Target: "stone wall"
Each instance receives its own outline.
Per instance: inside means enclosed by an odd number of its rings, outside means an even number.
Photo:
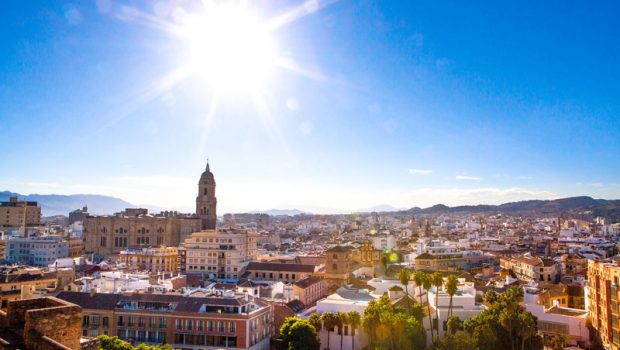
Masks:
[[[22,343],[25,349],[42,349],[46,350],[67,348],[76,350],[80,350],[80,341],[82,329],[82,309],[78,306],[56,298],[48,297],[42,298],[13,301],[8,304],[6,316],[0,318],[11,331],[23,335]]]

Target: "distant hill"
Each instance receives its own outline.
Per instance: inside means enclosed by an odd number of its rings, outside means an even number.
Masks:
[[[357,210],[356,212],[361,213],[365,213],[378,212],[376,213],[383,212],[392,212],[396,211],[403,210],[403,208],[397,208],[393,206],[386,204],[380,204],[382,205],[377,205],[369,208]]]
[[[514,215],[558,215],[564,213],[580,214],[594,217],[599,216],[604,217],[613,222],[620,222],[620,200],[613,200],[595,199],[585,196],[549,200],[531,200],[516,202],[512,202],[499,205],[471,205],[450,207],[442,204],[440,204],[424,209],[416,207],[406,210],[397,213],[412,215],[429,215],[452,214],[500,213]]]
[[[267,214],[271,216],[293,216],[301,214],[309,214],[309,213],[296,209],[269,209],[271,210],[259,211],[253,211],[248,213],[253,214]]]
[[[109,196],[86,194],[64,195],[57,195],[53,194],[49,195],[36,194],[24,195],[7,191],[0,192],[0,201],[8,201],[11,196],[17,196],[20,200],[37,201],[42,209],[42,216],[48,216],[63,215],[68,216],[68,213],[76,209],[82,208],[84,206],[88,206],[89,212],[96,215],[111,214],[129,208],[135,208],[137,206],[121,199]]]

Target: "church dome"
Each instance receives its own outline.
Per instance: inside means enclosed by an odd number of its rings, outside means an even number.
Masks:
[[[210,170],[209,162],[207,162],[206,168],[204,172],[202,174],[200,178],[200,182],[215,182],[213,173]]]

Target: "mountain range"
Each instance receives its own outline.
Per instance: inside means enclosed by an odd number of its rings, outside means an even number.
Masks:
[[[451,207],[441,204],[426,208],[415,207],[408,209],[397,208],[384,204],[365,209],[352,211],[358,213],[385,212],[403,215],[477,214],[487,214],[498,213],[514,215],[557,215],[569,213],[592,217],[601,216],[613,222],[620,222],[620,200],[595,199],[585,196],[548,200],[531,200],[494,205],[467,205]],[[46,194],[36,194],[24,195],[4,190],[0,195],[0,201],[8,201],[11,196],[17,196],[20,200],[37,201],[41,206],[43,216],[66,215],[71,211],[87,206],[90,213],[97,215],[110,214],[129,208],[144,207],[155,213],[165,209],[147,205],[135,205],[119,198],[104,195],[86,194],[64,195]],[[288,215],[309,214],[308,210],[288,209],[271,209],[263,211],[252,211],[252,213],[263,213],[271,215]],[[345,214],[350,212],[337,210],[333,213]]]
[[[506,203],[498,205],[467,205],[450,207],[442,204],[438,204],[424,209],[417,207],[398,212],[398,213],[408,215],[431,215],[468,213],[473,214],[479,213],[481,214],[498,213],[514,215],[557,215],[569,213],[574,214],[578,214],[590,217],[603,217],[614,222],[620,222],[620,200],[614,200],[596,199],[586,196],[578,196],[551,200],[531,200]]]

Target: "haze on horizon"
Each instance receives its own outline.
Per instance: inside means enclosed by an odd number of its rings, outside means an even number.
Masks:
[[[208,158],[216,178],[219,213],[279,208],[315,211],[320,208],[350,211],[386,204],[400,208],[435,205],[497,204],[528,199],[548,199],[583,195],[607,199],[620,199],[620,79],[617,15],[620,3],[522,2],[511,4],[488,1],[483,4],[365,1],[252,1],[244,7],[216,1],[169,1],[146,2],[99,0],[94,2],[10,3],[0,16],[0,189],[27,194],[102,194],[121,198],[132,203],[182,209],[193,208],[198,180]]]

